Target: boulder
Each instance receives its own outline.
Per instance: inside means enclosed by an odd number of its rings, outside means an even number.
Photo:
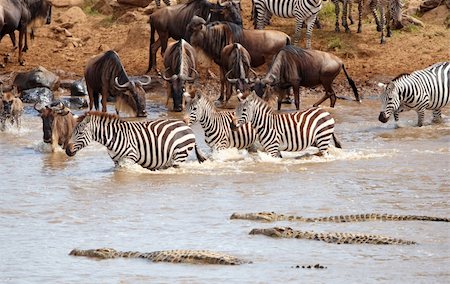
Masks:
[[[84,0],[52,0],[52,6],[60,8],[63,7],[71,7],[75,6],[82,7],[84,6]]]
[[[88,103],[86,99],[82,97],[59,97],[59,101],[61,102],[67,107],[73,110],[74,109],[81,109],[86,108],[88,107]]]
[[[116,1],[120,4],[128,5],[132,6],[141,7],[143,8],[148,6],[152,1],[153,0],[118,0]]]
[[[112,15],[113,13],[113,9],[111,6],[111,1],[107,0],[98,0],[92,7],[92,9],[104,15]]]
[[[17,74],[13,81],[13,85],[17,86],[19,92],[23,90],[39,87],[45,87],[51,90],[56,90],[59,86],[59,77],[53,73],[41,66],[38,67],[27,72],[21,72]]]
[[[72,83],[70,87],[70,90],[71,96],[76,96],[81,97],[79,96],[84,96],[88,95],[87,90],[86,84],[84,78],[83,79],[77,80]]]
[[[53,92],[49,89],[45,87],[37,87],[39,88],[35,88],[24,90],[21,94],[21,98],[24,103],[33,103],[31,104],[39,103],[43,105],[47,105],[51,103],[53,100]]]
[[[80,7],[72,7],[66,11],[58,18],[55,21],[59,23],[72,23],[74,24],[79,23],[83,23],[87,21],[87,17],[86,15]]]

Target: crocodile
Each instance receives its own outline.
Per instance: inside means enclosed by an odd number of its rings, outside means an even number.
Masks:
[[[100,248],[98,249],[90,249],[84,250],[78,249],[74,249],[68,254],[75,256],[82,256],[103,259],[117,258],[121,257],[126,258],[142,258],[147,259],[153,262],[187,263],[196,264],[211,264],[234,265],[238,265],[252,262],[246,261],[230,255],[206,250],[167,250],[144,253],[136,251],[128,251],[124,252],[109,248]]]
[[[416,242],[378,235],[365,234],[343,233],[336,232],[324,233],[319,233],[311,231],[305,231],[295,230],[289,227],[272,227],[274,228],[252,229],[249,234],[254,235],[260,234],[276,238],[288,238],[307,239],[328,242],[326,243],[347,244],[368,244],[391,245],[409,245],[416,244]]]
[[[261,212],[257,213],[233,213],[229,219],[241,219],[257,221],[264,221],[268,222],[281,221],[313,222],[330,222],[341,223],[348,222],[381,221],[426,221],[449,222],[450,218],[413,215],[404,215],[384,214],[372,213],[366,214],[344,215],[321,217],[308,217],[278,214],[274,212]]]

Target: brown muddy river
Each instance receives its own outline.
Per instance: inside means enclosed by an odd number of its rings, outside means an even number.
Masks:
[[[198,164],[193,155],[178,169],[151,172],[134,165],[123,165],[116,169],[104,146],[92,144],[70,159],[62,150],[52,154],[42,140],[41,120],[31,106],[27,104],[21,131],[10,129],[0,133],[0,249],[0,283],[7,283],[322,283],[366,283],[383,282],[406,283],[450,283],[450,227],[449,223],[414,221],[402,222],[322,223],[264,223],[228,219],[233,212],[250,212],[267,211],[311,217],[343,214],[374,213],[408,214],[450,217],[450,108],[443,111],[445,123],[431,126],[431,112],[426,112],[426,125],[421,128],[415,127],[417,119],[415,112],[401,113],[399,129],[393,121],[382,125],[377,119],[381,104],[376,97],[366,97],[362,104],[339,100],[334,110],[326,107],[337,121],[336,131],[344,149],[332,148],[326,157],[318,157],[297,153],[287,153],[283,159],[273,159],[264,154],[233,150],[211,153],[203,139],[203,132],[198,125],[193,127],[201,148],[211,159],[203,164]],[[239,266],[231,266],[154,263],[139,259],[96,260],[67,255],[74,248],[87,248],[111,247],[123,251],[133,250],[146,252],[169,249],[205,249],[227,253],[254,262]],[[297,229],[321,232],[345,232],[378,234],[416,241],[418,245],[339,245],[309,240],[289,239],[274,239],[259,235],[247,235],[252,228],[272,227],[285,224]],[[147,107],[149,118],[182,116],[168,111],[163,104],[166,99],[149,96]],[[323,270],[294,268],[318,263],[328,268]],[[302,98],[302,107],[312,105],[316,98]]]

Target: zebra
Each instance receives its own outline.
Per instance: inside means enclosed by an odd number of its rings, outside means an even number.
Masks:
[[[342,10],[343,8],[342,17],[342,25],[345,29],[345,32],[349,34],[350,30],[347,23],[347,16],[351,24],[352,24],[354,23],[351,11],[352,9],[352,1],[354,0],[333,0],[333,3],[335,7],[335,13],[336,17],[335,26],[335,30],[336,32],[340,32],[339,21],[340,8],[339,4],[342,3]],[[359,0],[357,1],[361,1],[363,0]]]
[[[190,91],[192,93],[185,93],[186,100],[188,103],[188,107],[186,113],[185,121],[189,125],[199,122],[205,133],[205,142],[214,150],[221,150],[229,148],[247,149],[252,147],[257,139],[257,132],[252,128],[250,123],[247,123],[241,127],[234,130],[231,125],[234,113],[231,111],[219,111],[208,98],[199,92]]]
[[[450,98],[450,62],[439,62],[425,69],[415,71],[410,74],[402,74],[393,79],[387,86],[385,90],[381,95],[381,111],[379,115],[379,121],[383,123],[387,122],[392,114],[394,114],[395,121],[398,121],[398,114],[403,111],[414,109],[418,115],[418,126],[423,126],[424,114],[426,109],[432,110],[434,123],[438,123],[442,121],[441,113],[441,109],[445,107],[449,102]]]
[[[167,6],[171,6],[171,2],[173,1],[170,0],[162,0],[166,5]],[[161,6],[161,0],[155,0],[156,6],[158,8],[162,7]]]
[[[116,115],[90,111],[79,117],[79,122],[73,131],[72,136],[66,148],[66,155],[73,156],[80,150],[95,141],[107,147],[110,156],[116,165],[123,159],[128,159],[150,170],[165,169],[171,167],[178,167],[178,163],[185,162],[190,151],[195,148],[197,159],[200,163],[206,160],[200,152],[196,145],[195,136],[191,128],[181,121],[177,120],[166,119],[149,121],[123,121]]]
[[[284,18],[296,18],[296,25],[294,37],[294,43],[298,43],[303,22],[306,22],[307,27],[306,36],[306,48],[311,49],[311,33],[319,11],[322,7],[322,0],[253,0],[253,13],[255,29],[263,29],[269,22],[272,15]]]
[[[265,101],[264,101],[253,92],[247,96],[239,92],[238,96],[240,102],[236,109],[236,116],[233,121],[237,128],[246,123],[250,122],[252,126],[257,132],[259,141],[266,152],[273,157],[281,157],[280,151],[300,151],[305,149],[310,146],[315,146],[320,150],[316,155],[320,156],[327,152],[332,137],[337,148],[341,148],[341,145],[335,136],[334,131],[335,121],[328,112],[318,107],[314,107],[303,111],[299,111],[291,113],[284,113],[276,114]]]

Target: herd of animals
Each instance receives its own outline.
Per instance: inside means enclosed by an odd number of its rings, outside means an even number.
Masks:
[[[89,96],[89,111],[77,118],[60,101],[45,105],[37,103],[33,106],[42,118],[44,142],[52,144],[53,151],[60,145],[70,157],[94,141],[107,147],[109,155],[116,164],[123,159],[128,159],[152,171],[177,166],[187,160],[189,153],[195,149],[197,160],[202,163],[206,158],[198,148],[195,135],[190,126],[198,122],[204,131],[207,145],[216,150],[229,148],[250,149],[257,146],[273,157],[281,157],[281,151],[301,151],[313,145],[319,149],[318,155],[324,155],[333,141],[336,147],[341,146],[334,132],[335,122],[330,113],[318,106],[330,98],[330,106],[334,107],[337,98],[332,88],[333,79],[343,70],[357,102],[360,100],[357,88],[340,59],[332,54],[310,49],[311,31],[322,4],[322,0],[253,0],[252,16],[256,30],[243,29],[239,0],[224,0],[216,4],[203,0],[191,0],[186,3],[160,8],[150,15],[150,42],[148,71],[156,69],[156,57],[159,47],[164,59],[164,70],[158,74],[167,82],[168,99],[173,99],[173,111],[186,111],[185,119],[147,120],[145,92],[144,87],[152,82],[150,75],[136,81],[129,78],[117,52],[111,50],[90,59],[86,66],[84,76]],[[425,110],[433,110],[433,123],[442,121],[441,111],[450,101],[450,62],[439,62],[422,70],[400,75],[389,83],[381,95],[382,109],[378,120],[384,123],[393,115],[397,122],[400,112],[412,109],[418,112],[418,126],[423,126]],[[15,46],[14,30],[19,30],[19,62],[23,63],[22,51],[26,49],[23,45],[27,38],[27,26],[38,18],[47,18],[52,14],[49,0],[0,0],[0,36],[9,35]],[[240,259],[207,251],[175,251],[146,253],[132,252],[118,252],[112,249],[72,250],[72,255],[106,258],[117,257],[136,257],[159,261],[229,264],[246,263]],[[303,232],[281,227],[269,229],[254,229],[250,234],[262,234],[275,237],[305,238],[337,243],[412,244],[415,242],[368,235]],[[186,83],[192,83],[200,78],[196,63],[199,49],[219,65],[221,89],[218,102],[213,102],[209,96],[194,88],[187,91]],[[23,104],[17,91],[1,93],[0,110],[0,126],[3,131],[7,123],[20,127]],[[297,42],[303,21],[307,24],[307,50],[291,44],[291,38],[283,32],[263,29],[270,21],[272,15],[296,18],[296,31],[293,43]],[[300,111],[300,87],[312,87],[322,85],[326,94],[310,108]],[[390,17],[398,24],[399,20],[392,15],[401,4],[400,0],[374,0],[370,7],[388,7]],[[296,112],[280,112],[281,104],[293,93]],[[235,91],[239,100],[236,111],[225,111],[218,108],[226,105]],[[116,114],[108,114],[106,105],[108,96],[115,97]],[[268,220],[264,214],[240,215],[239,219]],[[261,79],[253,69],[267,63],[269,67],[268,71]],[[342,0],[344,9],[342,22],[347,31],[347,8],[351,1]],[[119,117],[121,111],[145,119],[125,120]],[[376,18],[380,31],[392,21]],[[424,220],[417,217],[383,220]],[[102,112],[92,110],[100,110],[100,97],[102,101]],[[169,37],[176,41],[168,44]],[[337,20],[336,31],[340,27]]]

